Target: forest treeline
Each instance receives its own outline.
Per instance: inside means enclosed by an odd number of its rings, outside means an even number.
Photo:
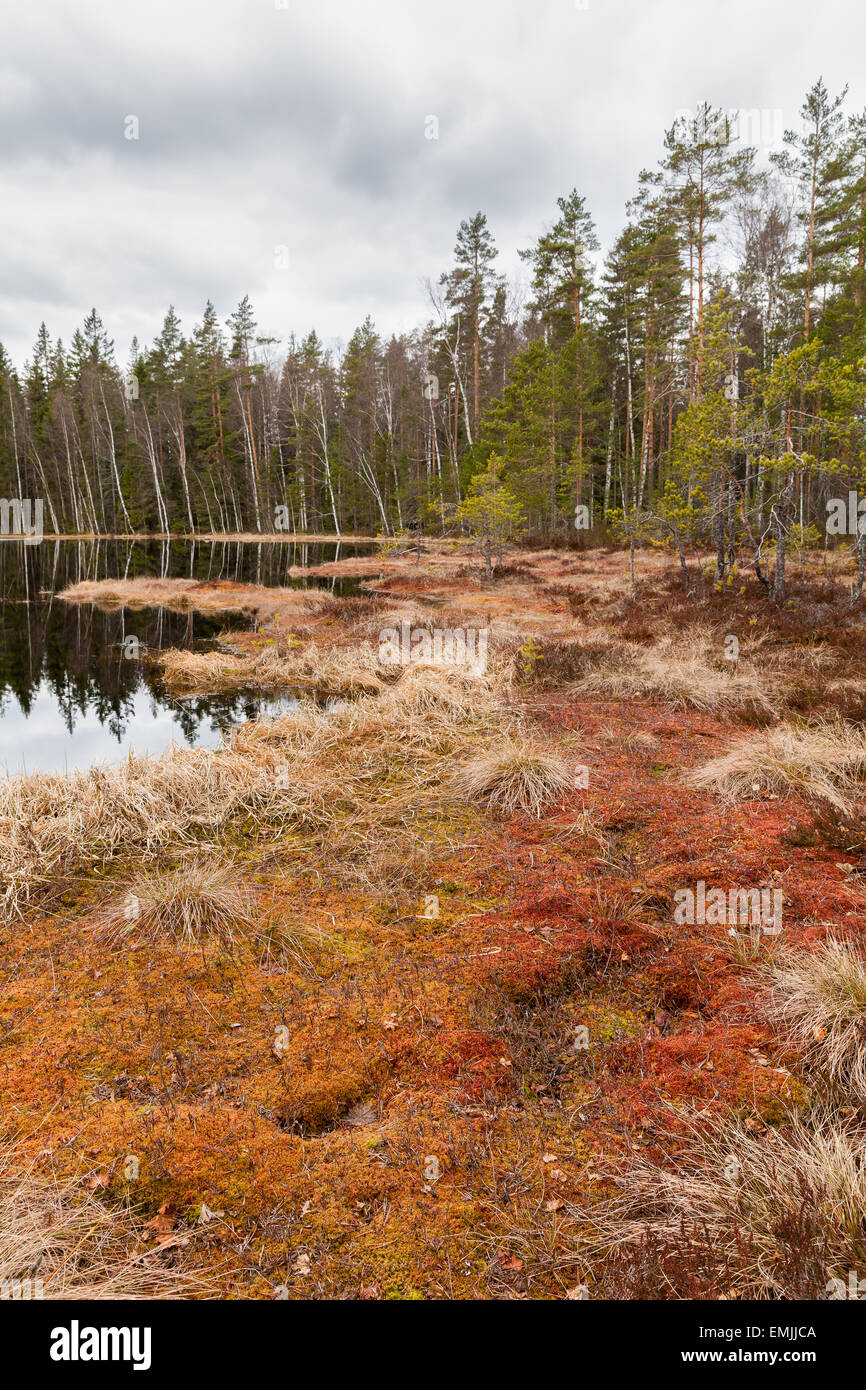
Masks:
[[[577,189],[563,195],[534,245],[521,250],[529,288],[522,299],[496,268],[497,247],[483,212],[460,223],[451,266],[429,285],[429,319],[413,333],[382,339],[368,317],[341,352],[326,351],[315,331],[284,344],[260,334],[248,297],[222,322],[211,302],[189,335],[170,307],[158,338],[122,364],[95,308],[66,346],[41,327],[30,359],[19,372],[0,346],[0,490],[5,497],[43,497],[46,529],[63,533],[316,531],[395,534],[412,527],[452,530],[479,475],[499,479],[529,532],[551,540],[606,525],[627,542],[672,545],[684,566],[697,547],[713,546],[721,577],[740,546],[754,547],[759,575],[769,588],[784,586],[785,553],[824,536],[828,501],[866,484],[866,112],[855,114],[819,80],[804,99],[800,124],[763,163],[727,114],[705,103],[666,132],[658,167],[642,172],[622,230],[602,264],[591,211]]]

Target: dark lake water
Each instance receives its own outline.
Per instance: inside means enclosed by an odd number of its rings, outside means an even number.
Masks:
[[[160,753],[170,744],[216,748],[235,725],[249,718],[280,712],[295,703],[290,696],[268,701],[259,694],[179,698],[166,692],[153,668],[124,654],[124,642],[132,635],[152,651],[172,647],[206,649],[223,629],[247,626],[239,614],[215,616],[153,609],[100,611],[92,605],[67,604],[55,596],[68,585],[83,580],[148,576],[240,581],[276,586],[327,588],[343,596],[359,591],[359,581],[317,578],[290,578],[289,569],[372,552],[373,545],[278,542],[44,541],[35,547],[8,540],[0,544],[0,775],[42,770],[62,771],[119,761],[130,754]]]

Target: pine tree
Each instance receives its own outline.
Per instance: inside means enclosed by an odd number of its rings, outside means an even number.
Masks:
[[[232,334],[230,352],[230,359],[236,368],[235,389],[241,414],[242,432],[249,465],[255,527],[257,531],[262,531],[262,513],[261,484],[256,436],[252,410],[251,397],[255,368],[252,361],[252,351],[255,340],[256,324],[248,294],[244,296],[227,322]]]
[[[707,253],[735,194],[749,188],[754,178],[753,167],[755,151],[750,147],[735,149],[736,139],[730,119],[724,112],[705,102],[699,105],[693,117],[679,119],[665,135],[666,154],[659,175],[643,175],[644,184],[661,184],[668,196],[672,215],[688,248],[688,273],[690,289],[689,331],[689,397],[699,396],[702,388],[704,329],[704,290],[707,273]]]
[[[518,500],[502,480],[503,461],[492,453],[485,469],[473,477],[466,495],[457,508],[457,518],[468,525],[477,538],[480,551],[484,559],[488,578],[492,573],[492,564],[494,553],[501,559],[504,544],[521,531],[523,523],[523,510]]]
[[[480,356],[482,315],[494,282],[493,262],[498,254],[484,214],[479,211],[472,218],[461,221],[454,250],[455,267],[440,279],[446,289],[449,303],[452,309],[463,315],[470,326],[471,355],[471,374],[473,386],[473,424],[477,430],[480,413],[480,396],[481,370]]]
[[[805,228],[801,272],[790,277],[790,283],[803,294],[803,340],[809,339],[813,318],[813,299],[816,289],[826,285],[832,276],[834,240],[831,212],[839,170],[837,161],[844,130],[844,117],[841,109],[848,87],[832,99],[820,77],[809,92],[801,109],[803,131],[787,130],[784,137],[786,150],[772,153],[771,158],[782,173],[793,179],[798,188],[803,206],[798,214]]]

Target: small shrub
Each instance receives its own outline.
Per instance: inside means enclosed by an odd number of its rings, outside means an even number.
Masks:
[[[609,644],[604,642],[561,641],[552,639],[538,639],[533,638],[519,649],[515,662],[515,675],[519,684],[551,689],[567,685],[579,680],[610,652]]]

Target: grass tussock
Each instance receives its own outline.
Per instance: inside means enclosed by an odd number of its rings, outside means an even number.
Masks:
[[[236,656],[218,652],[199,653],[173,649],[160,654],[159,663],[163,678],[170,689],[186,693],[252,689],[273,690],[282,688],[307,689],[338,695],[377,694],[385,686],[383,675],[378,672],[376,654],[370,646],[322,647],[312,644],[302,646],[283,640],[269,643],[249,655]]]
[[[320,928],[293,917],[291,921],[284,915],[271,912],[257,933],[256,938],[260,953],[259,960],[261,967],[272,967],[290,964],[305,974],[312,975],[324,973],[334,960],[342,953],[342,944]]]
[[[611,650],[610,640],[605,634],[600,639],[591,635],[579,640],[562,640],[546,637],[540,639],[532,638],[517,649],[514,656],[515,678],[518,684],[543,689],[553,689],[581,680],[591,670],[609,657]]]
[[[409,599],[396,602],[388,594],[378,594],[381,605],[376,611],[360,616],[355,629],[359,635],[370,640],[378,645],[380,632],[392,628],[400,629],[403,622],[409,623],[410,628],[432,630],[440,615],[419,599]]]
[[[647,731],[641,730],[631,730],[625,733],[621,730],[608,726],[602,726],[598,734],[600,741],[608,745],[615,745],[631,752],[638,752],[648,756],[657,752],[662,744],[659,737]]]
[[[231,866],[204,859],[186,861],[179,869],[160,874],[142,875],[132,881],[124,899],[110,909],[103,929],[109,940],[157,947],[167,943],[186,951],[212,942],[231,952],[239,938],[246,938],[254,926],[250,893],[236,878]]]
[[[464,764],[454,777],[455,788],[465,799],[481,802],[505,819],[519,811],[538,818],[549,804],[575,788],[575,770],[559,756],[550,752],[530,738],[513,737],[505,740]]]
[[[272,615],[279,613],[314,613],[332,611],[339,607],[340,600],[327,589],[270,588],[230,581],[200,581],[189,579],[144,576],[133,579],[82,581],[66,588],[58,597],[73,603],[93,603],[98,607],[109,609],[119,606],[134,608],[161,607],[179,611],[225,612],[241,611]]]
[[[866,1105],[866,958],[848,942],[838,938],[830,938],[813,951],[792,949],[778,954],[769,967],[770,986],[763,1004],[766,1018],[777,1028],[787,1044],[801,1052],[810,1063],[815,1074],[837,1094],[860,1106]]]
[[[730,801],[767,794],[796,794],[804,799],[827,803],[843,812],[850,810],[854,798],[861,790],[866,771],[866,733],[860,728],[836,719],[804,725],[787,723],[741,740],[691,774],[688,782],[697,789],[715,792]]]
[[[762,675],[743,657],[737,662],[725,660],[724,638],[708,630],[693,630],[662,638],[648,650],[614,643],[579,680],[575,689],[581,694],[624,700],[651,700],[677,708],[690,707],[710,713],[737,713],[769,719],[778,711],[778,698],[768,688]]]
[[[4,1297],[20,1296],[22,1281],[30,1280],[31,1298],[34,1280],[41,1280],[41,1296],[47,1300],[101,1300],[173,1299],[191,1297],[202,1290],[191,1277],[159,1262],[166,1257],[142,1250],[139,1234],[127,1210],[113,1210],[93,1196],[34,1174],[20,1159],[12,1145],[0,1151],[0,1289],[5,1289]]]
[[[866,1132],[823,1116],[811,1125],[796,1116],[784,1129],[755,1134],[737,1119],[694,1131],[672,1170],[645,1159],[635,1161],[625,1176],[616,1180],[621,1192],[580,1217],[589,1224],[588,1251],[609,1264],[613,1297],[826,1298],[827,1280],[864,1267],[866,1259]]]

